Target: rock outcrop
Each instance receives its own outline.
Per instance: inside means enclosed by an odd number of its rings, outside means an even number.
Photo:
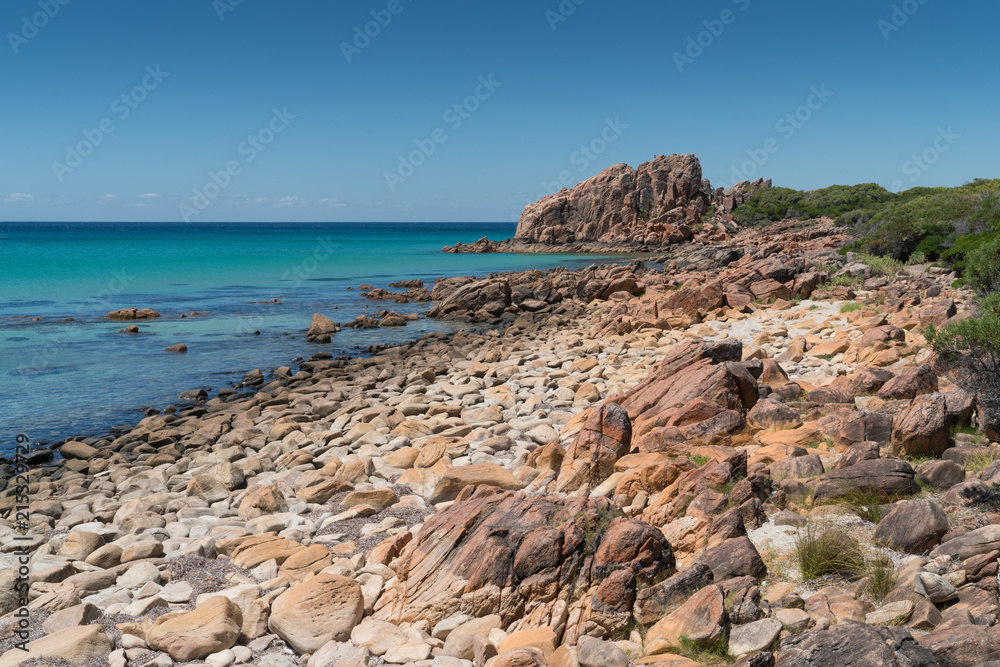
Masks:
[[[637,580],[655,581],[674,572],[675,562],[669,543],[660,531],[640,521],[622,518],[607,499],[557,498],[502,492],[494,487],[468,487],[454,504],[429,518],[395,563],[399,582],[385,592],[375,605],[375,618],[393,622],[426,620],[433,624],[461,613],[477,618],[495,614],[511,629],[553,626],[557,636],[603,635],[629,625]]]
[[[471,244],[459,244],[443,249],[448,252],[541,252],[561,250],[604,251],[625,251],[660,248],[692,239],[699,232],[691,226],[700,223],[710,204],[715,206],[717,221],[710,224],[710,231],[725,233],[733,229],[731,211],[760,189],[770,186],[770,181],[743,182],[727,190],[713,190],[707,180],[703,180],[701,164],[695,155],[659,155],[635,168],[623,163],[611,166],[589,179],[526,206],[521,214],[514,239],[496,242],[483,238]]]
[[[702,172],[700,163],[694,155],[661,156],[633,168],[623,163],[609,167],[597,175],[569,189],[562,190],[525,207],[518,222],[516,238],[527,242],[554,245],[584,241],[614,243],[643,244],[653,246],[668,245],[691,235],[690,230],[683,230],[681,225],[698,221],[707,208],[708,198],[701,190]]]

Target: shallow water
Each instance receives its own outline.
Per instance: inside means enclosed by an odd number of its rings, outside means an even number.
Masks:
[[[332,223],[272,224],[250,223],[200,224],[163,223],[0,223],[0,452],[11,450],[15,434],[25,432],[34,442],[105,433],[109,426],[138,421],[141,407],[161,407],[175,401],[179,391],[196,388],[219,389],[253,368],[268,370],[316,352],[356,353],[373,344],[407,341],[429,331],[448,330],[456,325],[423,319],[398,329],[344,330],[328,345],[306,343],[303,336],[315,311],[342,323],[383,308],[405,313],[426,311],[430,304],[369,301],[347,286],[387,287],[390,282],[418,277],[430,288],[435,277],[590,264],[600,259],[592,255],[476,255],[440,253],[441,246],[488,237],[499,240],[513,235],[515,225],[502,223]],[[106,312],[124,307],[154,308],[162,317],[138,322],[140,335],[117,333],[127,323],[104,320]],[[189,347],[186,354],[167,354],[163,348],[182,341]],[[281,304],[263,303],[276,297]]]

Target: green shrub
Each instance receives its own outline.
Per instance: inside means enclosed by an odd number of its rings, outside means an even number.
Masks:
[[[864,305],[858,302],[848,302],[840,304],[839,313],[847,313],[857,311],[863,309]]]
[[[991,293],[1000,291],[1000,234],[983,243],[968,254],[964,275],[967,285],[981,295],[985,296]]]
[[[735,210],[733,214],[738,223],[746,225],[759,225],[791,218],[811,219],[821,217],[836,218],[839,224],[844,216],[870,216],[877,212],[880,205],[893,199],[894,194],[874,183],[852,185],[835,185],[812,191],[800,191],[787,188],[772,188],[761,190]]]
[[[955,383],[967,391],[976,395],[980,430],[1000,430],[1000,292],[993,292],[980,303],[978,315],[958,321],[941,329],[928,327],[924,334]]]

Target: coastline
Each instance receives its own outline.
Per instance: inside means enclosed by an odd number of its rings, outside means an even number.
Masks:
[[[958,293],[939,286],[937,295],[888,314],[877,312],[880,290],[923,293],[948,277],[925,271],[848,287],[828,284],[833,272],[850,268],[835,250],[844,240],[829,223],[778,226],[764,239],[747,234],[728,245],[673,247],[660,268],[630,263],[440,280],[434,309],[479,330],[432,334],[359,357],[305,359],[215,397],[192,395],[193,403],[172,413],[150,414],[128,431],[60,446],[61,460],[28,466],[29,528],[18,543],[8,522],[0,536],[0,560],[7,564],[15,544],[32,558],[31,641],[88,632],[111,636],[106,653],[143,661],[165,651],[178,665],[226,650],[229,664],[272,664],[289,651],[314,657],[333,651],[349,662],[387,654],[400,664],[429,665],[431,655],[467,655],[454,645],[464,624],[496,616],[497,641],[550,627],[557,643],[571,644],[594,632],[622,651],[660,653],[655,634],[615,633],[622,619],[594,605],[603,588],[597,568],[553,599],[514,587],[504,595],[525,595],[531,614],[498,605],[477,570],[483,562],[505,563],[486,528],[568,535],[582,526],[580,555],[594,565],[667,542],[639,559],[658,571],[696,572],[708,548],[740,548],[754,555],[728,572],[743,584],[721,582],[737,594],[788,557],[788,536],[776,540],[772,520],[782,503],[796,508],[803,483],[821,492],[823,481],[780,478],[773,470],[813,459],[832,472],[846,450],[838,438],[856,402],[877,409],[864,395],[845,406],[843,384],[879,354],[903,375],[930,359],[912,325]],[[749,496],[734,512],[744,532],[721,533],[686,503],[727,499],[697,480],[705,475]],[[196,622],[210,608],[234,639],[225,649],[206,644],[176,624]],[[312,594],[354,600],[360,612],[345,626],[339,616],[315,623]],[[99,611],[88,624],[61,626],[51,619],[87,603]],[[869,348],[867,332],[899,323],[903,339]],[[649,600],[628,613],[647,617],[669,613]],[[187,634],[183,650],[161,638],[165,629]],[[0,499],[0,512],[10,514],[16,500],[8,489]],[[0,620],[0,649],[11,649],[13,638]],[[751,386],[753,399],[777,412],[746,411]],[[440,595],[452,578],[470,593]],[[596,537],[584,539],[591,521],[602,526]],[[770,489],[761,496],[748,481],[755,479]],[[412,567],[423,568],[420,581],[407,578]],[[795,419],[781,411],[795,405]]]

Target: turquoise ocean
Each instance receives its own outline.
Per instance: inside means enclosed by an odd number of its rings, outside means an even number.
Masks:
[[[398,280],[419,278],[430,288],[435,278],[458,275],[485,275],[491,272],[592,264],[594,255],[454,254],[440,252],[443,246],[482,238],[501,239],[513,236],[515,225],[503,223],[0,223],[0,453],[11,451],[17,432],[42,442],[103,434],[116,425],[135,424],[146,407],[162,408],[176,401],[180,391],[201,388],[214,391],[233,384],[249,369],[269,370],[318,353],[360,354],[371,345],[412,340],[429,331],[453,331],[458,325],[424,318],[400,328],[359,330],[345,328],[327,345],[307,343],[303,336],[315,311],[342,323],[384,308],[406,313],[426,311],[432,304],[366,300],[355,288],[364,283],[380,288]],[[141,334],[117,333],[126,323],[105,320],[106,312],[126,307],[153,308],[161,314],[160,319],[137,321]],[[163,349],[174,343],[186,343],[187,354],[169,354]]]

